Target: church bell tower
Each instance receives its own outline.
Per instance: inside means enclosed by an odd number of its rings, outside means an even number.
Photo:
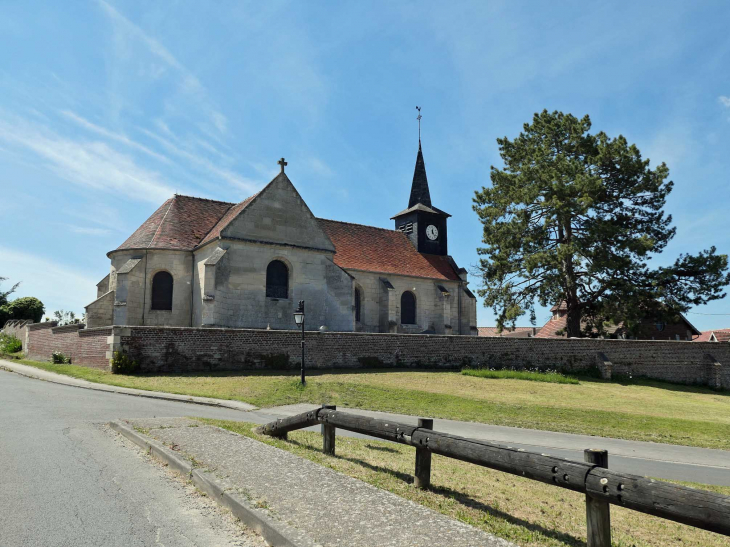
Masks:
[[[443,255],[448,255],[447,240],[447,219],[450,215],[432,205],[420,138],[420,112],[419,114],[419,146],[412,184],[408,208],[391,218],[395,221],[395,229],[405,233],[419,252],[428,254]]]

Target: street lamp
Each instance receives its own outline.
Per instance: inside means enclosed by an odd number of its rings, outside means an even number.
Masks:
[[[300,326],[302,335],[301,342],[301,349],[302,353],[301,364],[301,382],[303,386],[305,383],[305,346],[304,335],[305,337],[304,324],[305,313],[304,310],[304,302],[302,299],[299,303],[297,310],[295,310],[294,314],[294,318],[297,326]]]

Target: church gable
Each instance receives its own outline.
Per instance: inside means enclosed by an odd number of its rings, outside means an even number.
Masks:
[[[230,219],[225,226],[220,229],[220,237],[296,246],[319,249],[334,252],[335,247],[289,179],[283,171],[260,192],[249,201],[234,218]]]

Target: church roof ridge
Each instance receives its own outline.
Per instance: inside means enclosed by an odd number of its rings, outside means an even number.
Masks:
[[[372,229],[383,230],[389,232],[402,233],[398,230],[397,230],[375,226],[364,224],[338,220],[318,217],[314,217],[319,221],[334,222],[342,224],[346,224],[350,225],[363,227]]]
[[[209,198],[205,198],[196,196],[192,196],[183,194],[175,193],[171,199],[182,198],[192,199],[201,201],[205,201],[224,204],[233,206],[238,202],[230,202],[221,200],[217,200]]]

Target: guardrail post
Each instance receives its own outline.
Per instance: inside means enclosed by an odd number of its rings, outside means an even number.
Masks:
[[[586,494],[587,539],[587,547],[611,547],[610,510],[610,505],[608,501],[594,498],[590,494]],[[584,452],[584,458],[585,462],[596,465],[597,467],[608,468],[608,453],[606,450],[594,449],[586,449]]]
[[[323,437],[323,453],[334,456],[335,454],[335,426],[324,423],[322,423],[321,430]],[[336,405],[329,405],[323,404],[322,409],[336,410]]]
[[[415,471],[414,484],[417,488],[425,489],[430,486],[431,462],[432,452],[424,447],[416,447]],[[433,419],[419,418],[418,421],[418,427],[422,429],[433,430]]]

